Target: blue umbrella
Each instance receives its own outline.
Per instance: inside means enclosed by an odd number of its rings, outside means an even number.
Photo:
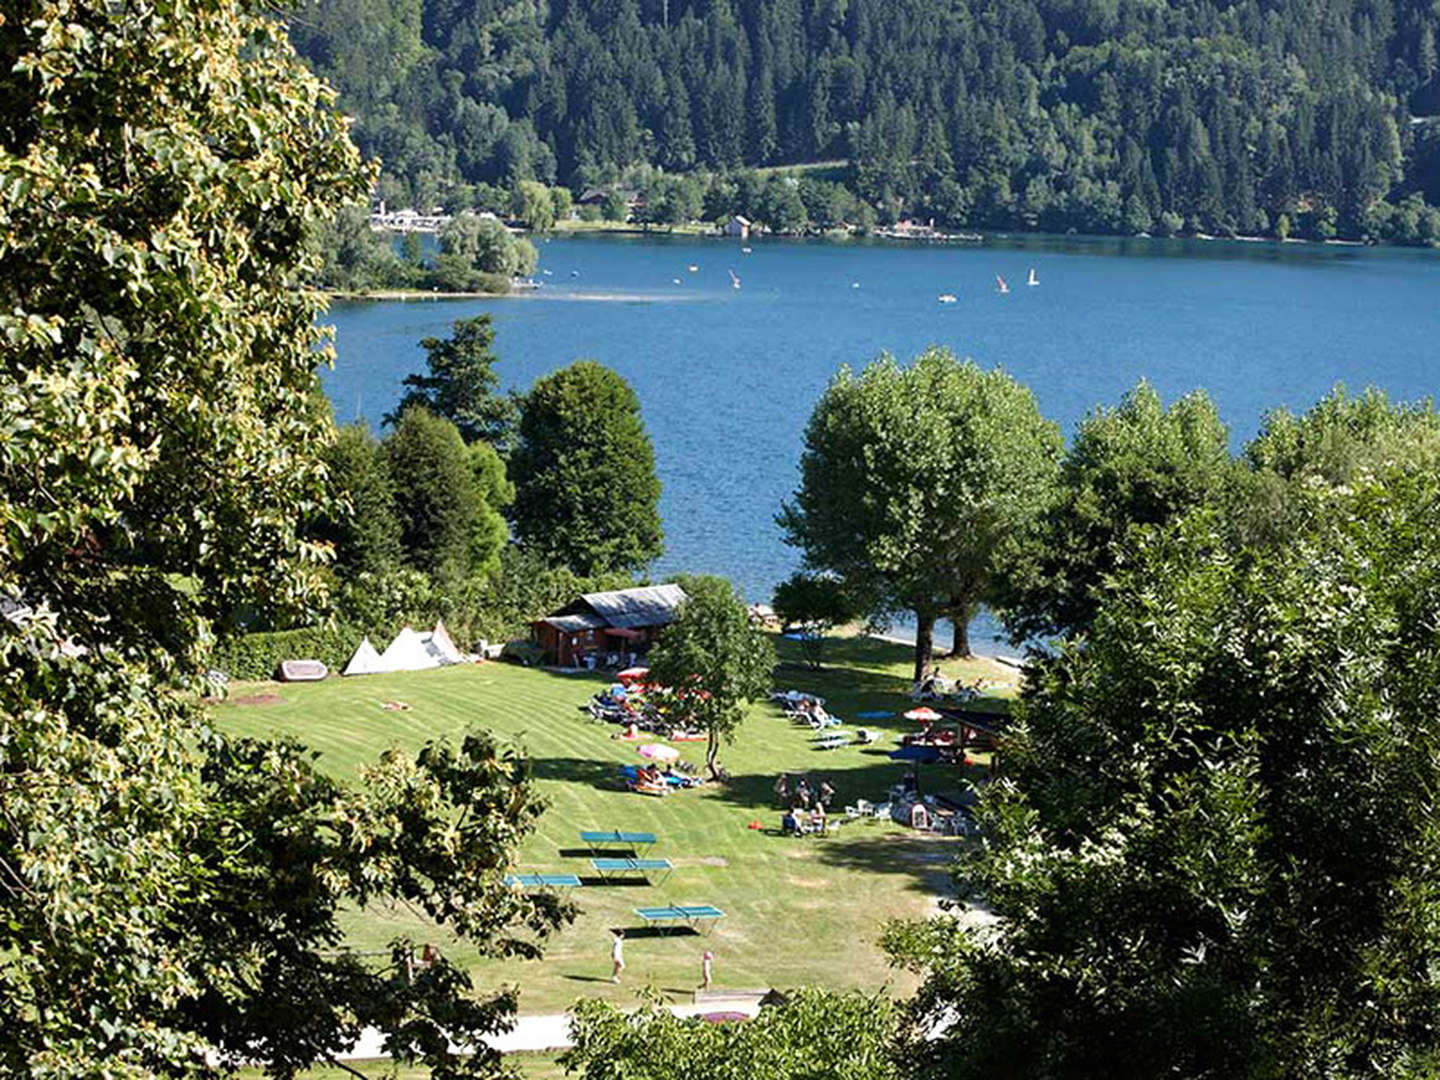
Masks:
[[[921,763],[930,763],[940,760],[940,753],[938,748],[932,746],[918,745],[906,745],[887,753],[891,759]]]

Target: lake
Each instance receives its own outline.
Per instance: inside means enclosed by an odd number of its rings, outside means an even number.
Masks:
[[[510,298],[335,303],[337,363],[323,378],[340,422],[365,417],[374,429],[398,399],[405,374],[424,368],[420,338],[446,335],[452,320],[488,311],[494,316],[501,380],[520,389],[578,358],[596,359],[620,372],[639,395],[662,482],[666,551],[651,572],[714,572],[730,577],[753,600],[762,600],[799,562],[772,522],[779,505],[796,487],[804,425],[819,394],[840,364],[862,365],[884,350],[906,359],[933,343],[988,366],[1000,365],[1034,390],[1042,411],[1071,434],[1077,421],[1098,403],[1113,403],[1142,376],[1168,400],[1201,386],[1215,399],[1238,450],[1272,407],[1306,408],[1339,381],[1356,390],[1373,384],[1404,400],[1433,395],[1440,328],[1440,255],[1427,251],[1268,243],[1025,237],[950,246],[753,240],[746,255],[736,240],[605,236],[542,241],[540,291]],[[991,647],[995,629],[983,615],[972,631],[977,648]],[[1009,294],[996,291],[996,274],[1009,281]],[[1024,285],[1032,266],[1040,284]]]

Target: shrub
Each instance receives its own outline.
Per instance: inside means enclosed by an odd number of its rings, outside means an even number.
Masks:
[[[281,661],[297,659],[319,659],[338,674],[360,641],[361,633],[355,628],[345,624],[333,623],[314,627],[238,635],[221,641],[214,651],[213,665],[234,678],[250,680],[272,678]]]

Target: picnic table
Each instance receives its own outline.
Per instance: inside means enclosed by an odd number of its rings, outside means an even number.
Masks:
[[[656,834],[648,832],[618,831],[581,831],[580,838],[593,851],[597,851],[604,846],[611,845],[647,848],[654,845],[657,840]]]
[[[579,877],[572,874],[551,874],[524,873],[505,875],[504,884],[511,887],[532,888],[576,888],[582,885]]]
[[[726,914],[720,909],[712,905],[667,905],[666,906],[635,908],[634,913],[644,919],[647,925],[655,925],[664,926],[682,922],[697,932],[709,932],[702,929],[702,925],[708,920],[710,930]]]
[[[591,858],[591,865],[600,876],[607,880],[612,876],[618,877],[637,873],[648,881],[651,872],[664,872],[659,881],[663,882],[675,868],[669,859],[617,858]]]

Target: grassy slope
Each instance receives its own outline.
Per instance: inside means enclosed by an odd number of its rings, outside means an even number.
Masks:
[[[581,996],[600,996],[626,1004],[642,984],[652,983],[676,1000],[689,1000],[703,947],[714,950],[717,986],[741,988],[814,984],[833,987],[878,986],[894,979],[875,943],[886,918],[924,915],[945,885],[945,866],[957,841],[914,837],[891,823],[857,823],[824,840],[797,841],[745,828],[753,818],[774,829],[771,788],[778,770],[810,770],[831,779],[840,806],[861,797],[880,801],[903,769],[883,756],[896,734],[914,726],[900,717],[859,722],[887,733],[882,745],[820,752],[772,706],[758,705],[723,759],[735,777],[731,784],[656,799],[624,792],[613,780],[617,763],[637,761],[634,744],[610,739],[612,727],[594,722],[578,708],[604,681],[599,679],[494,664],[301,685],[235,687],[232,697],[261,691],[281,696],[276,704],[217,707],[216,717],[228,731],[252,734],[291,733],[322,753],[321,766],[346,777],[392,742],[413,750],[434,735],[460,733],[473,723],[514,739],[527,748],[551,805],[521,856],[524,870],[588,874],[588,864],[573,855],[581,828],[653,830],[661,839],[651,854],[672,858],[678,869],[661,887],[587,886],[574,894],[585,912],[550,942],[543,961],[502,963],[476,959],[471,966],[481,988],[505,982],[521,985],[525,1013],[561,1011]],[[819,692],[841,718],[866,710],[904,711],[909,652],[903,647],[859,639],[834,643],[821,674],[801,669],[789,642],[781,642],[780,685]],[[627,941],[625,986],[609,985],[609,926],[638,927],[632,908],[661,902],[717,904],[729,914],[711,937],[634,935]],[[460,951],[446,931],[422,926],[408,911],[366,910],[345,918],[354,946],[374,950],[402,933]],[[1006,669],[949,662],[946,674],[1014,678]],[[931,767],[921,779],[930,790],[956,786],[958,779]],[[413,705],[410,712],[382,712],[379,702],[398,698]],[[703,761],[703,744],[679,744],[684,758]]]

